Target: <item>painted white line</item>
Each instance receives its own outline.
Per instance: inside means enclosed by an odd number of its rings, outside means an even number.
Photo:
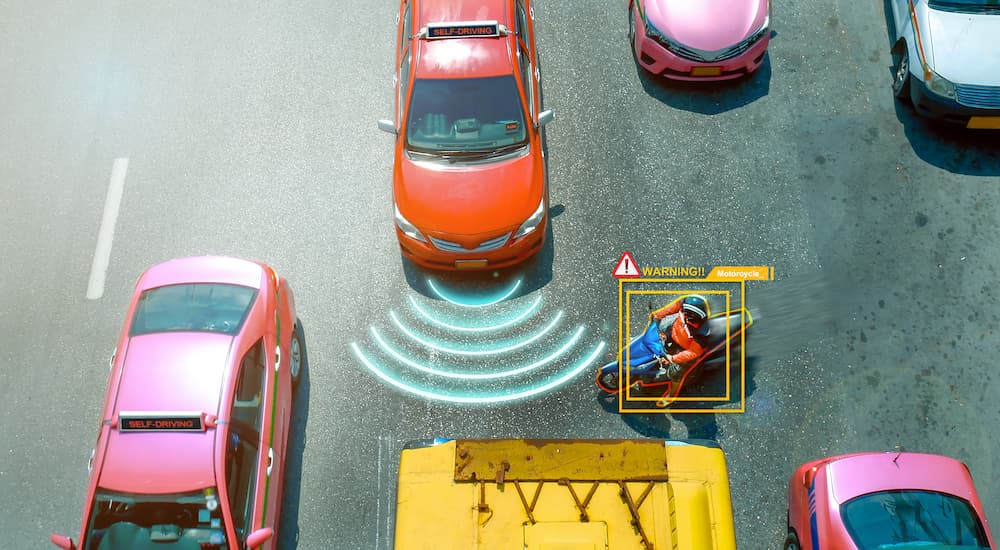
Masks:
[[[392,472],[388,469],[392,466],[383,458],[391,455],[394,438],[393,434],[379,434],[378,439],[377,470],[376,505],[375,550],[381,550],[390,549],[392,545],[392,538],[389,531],[392,512],[393,493],[390,488],[386,486]],[[386,510],[383,510],[383,503],[385,503]],[[381,498],[386,495],[390,498]],[[384,533],[385,539],[381,538]],[[385,530],[383,534],[383,525]]]
[[[128,164],[128,158],[118,158],[114,161],[97,242],[90,274],[86,298],[93,300],[100,299],[103,295],[106,275],[109,264],[115,227],[123,193]]]
[[[380,545],[381,520],[380,522],[381,507],[382,483],[381,477],[382,463],[382,450],[383,446],[382,442],[383,436],[380,435],[378,439],[377,470],[376,507],[376,518],[375,541],[375,550],[381,550]]]

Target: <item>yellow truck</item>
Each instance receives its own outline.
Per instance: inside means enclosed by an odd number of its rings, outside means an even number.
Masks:
[[[732,550],[736,548],[727,470],[723,453],[715,443],[651,440],[438,440],[409,443],[401,453],[396,505],[395,542],[396,550],[511,550]]]

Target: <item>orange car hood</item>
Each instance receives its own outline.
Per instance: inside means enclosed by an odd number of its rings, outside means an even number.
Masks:
[[[401,213],[420,230],[457,235],[472,235],[507,229],[513,230],[527,219],[536,209],[544,191],[543,165],[532,150],[527,154],[506,160],[481,164],[459,163],[454,164],[418,161],[403,156],[394,189],[396,203]]]

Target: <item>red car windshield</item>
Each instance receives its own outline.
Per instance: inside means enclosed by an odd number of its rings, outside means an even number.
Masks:
[[[969,503],[952,495],[926,491],[904,490],[900,491],[884,491],[861,496],[849,501],[842,506],[841,513],[845,526],[859,550],[915,549],[924,550],[980,549],[989,550],[983,527],[973,509]]]
[[[80,546],[85,550],[127,549],[132,550],[222,550],[228,548],[219,500],[214,488],[190,493],[170,495],[140,495],[100,492],[96,495],[84,540]]]

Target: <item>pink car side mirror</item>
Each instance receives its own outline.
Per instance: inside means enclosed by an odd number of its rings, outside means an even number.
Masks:
[[[254,549],[258,548],[273,536],[273,530],[270,528],[264,528],[255,531],[248,536],[246,540],[246,544],[249,548]]]
[[[63,535],[54,534],[50,536],[50,541],[55,545],[65,550],[76,550],[75,545],[71,538]]]

